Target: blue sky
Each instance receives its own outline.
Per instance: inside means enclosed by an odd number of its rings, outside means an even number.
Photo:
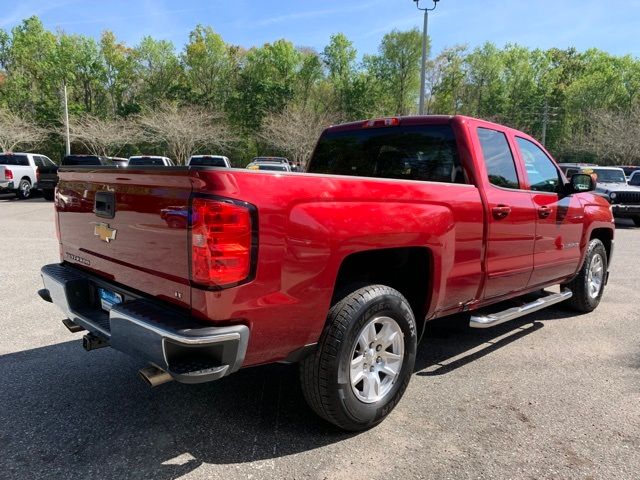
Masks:
[[[179,51],[187,40],[189,31],[198,23],[212,26],[227,42],[249,47],[282,38],[291,39],[296,45],[323,49],[332,33],[343,32],[354,42],[360,54],[375,52],[383,34],[395,28],[402,29],[422,26],[422,18],[412,0],[325,0],[316,2],[287,0],[179,0],[112,0],[102,1],[84,0],[0,0],[0,28],[10,29],[28,16],[38,15],[49,29],[89,35],[97,38],[103,30],[110,29],[122,40],[133,46],[145,35],[171,40]],[[554,1],[494,0],[441,0],[437,9],[430,18],[430,32],[435,53],[447,46],[466,44],[473,47],[488,41],[501,45],[510,42],[540,48],[576,46],[580,50],[597,47],[615,54],[630,54],[640,57],[640,0],[558,0]]]

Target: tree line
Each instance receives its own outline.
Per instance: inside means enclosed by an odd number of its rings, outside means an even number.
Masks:
[[[182,164],[193,153],[217,153],[229,155],[237,166],[245,165],[254,155],[284,155],[303,164],[309,156],[320,131],[329,124],[375,117],[416,113],[420,73],[421,35],[418,30],[393,31],[384,35],[375,54],[359,56],[352,42],[343,34],[333,34],[323,51],[297,46],[284,39],[249,49],[227,43],[211,27],[197,25],[180,51],[169,41],[145,37],[135,46],[128,46],[108,30],[97,40],[87,36],[48,31],[37,17],[28,18],[9,32],[0,29],[0,149],[36,148],[57,160],[63,154],[63,89],[68,90],[71,139],[74,152],[126,156],[138,153],[166,153]],[[548,148],[561,160],[620,164],[640,162],[640,150],[635,141],[640,115],[640,61],[630,56],[615,56],[596,49],[580,52],[573,49],[530,49],[516,45],[496,46],[490,43],[474,49],[463,46],[448,47],[430,60],[427,71],[427,107],[429,113],[471,115],[504,123],[544,139]]]

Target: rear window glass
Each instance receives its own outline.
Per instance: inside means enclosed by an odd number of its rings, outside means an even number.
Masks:
[[[420,126],[404,126],[380,128],[367,128],[338,132],[329,132],[322,136],[310,163],[309,172],[316,173],[442,182],[453,183],[465,183],[465,178],[460,164],[455,136],[450,125],[422,125]]]
[[[29,166],[28,157],[25,155],[14,155],[0,154],[0,165],[8,165],[25,166]]]
[[[257,166],[259,170],[272,171],[287,171],[287,170],[286,166],[282,165],[275,165],[259,164]]]
[[[84,156],[76,155],[72,155],[68,156],[65,156],[62,161],[62,166],[86,166],[109,165],[113,165],[112,161],[106,158],[101,158],[97,156],[88,155]]]
[[[189,165],[196,166],[203,166],[222,167],[226,167],[226,164],[223,158],[209,157],[195,157],[190,160]]]
[[[165,166],[164,161],[160,158],[142,157],[144,158],[130,158],[128,165],[131,166]]]

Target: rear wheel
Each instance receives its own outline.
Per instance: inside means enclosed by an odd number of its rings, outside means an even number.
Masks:
[[[572,291],[573,296],[565,303],[575,310],[586,313],[592,311],[599,305],[604,289],[607,270],[607,255],[606,250],[602,242],[596,238],[590,241],[583,264],[577,276],[570,282],[563,286]]]
[[[54,199],[54,190],[52,189],[46,189],[42,191],[43,197],[45,200],[49,201],[53,201]]]
[[[329,313],[327,323],[315,353],[301,362],[300,369],[302,387],[306,400],[314,411],[323,418],[345,430],[357,431],[371,428],[383,420],[400,400],[410,380],[415,361],[417,339],[415,319],[407,300],[397,291],[384,285],[372,285],[357,290],[347,295],[332,307]]]
[[[31,183],[28,179],[24,178],[20,182],[18,186],[18,189],[16,193],[17,197],[21,199],[28,199],[31,195]]]
[[[636,227],[640,227],[640,216],[634,216],[632,219]]]

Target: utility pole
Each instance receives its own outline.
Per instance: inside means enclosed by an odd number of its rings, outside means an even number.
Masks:
[[[421,72],[420,90],[419,111],[420,116],[425,114],[425,99],[426,77],[427,49],[428,45],[428,16],[429,12],[435,10],[436,7],[439,0],[432,0],[434,5],[430,8],[421,8],[420,5],[419,0],[413,0],[416,4],[418,10],[424,11],[424,21],[423,30],[422,49]]]
[[[70,142],[69,117],[68,114],[68,101],[66,81],[63,79],[63,95],[64,111],[65,137],[65,155],[71,155]]]
[[[543,146],[546,146],[546,137],[549,118],[549,108],[548,101],[545,97],[545,100],[543,112],[542,127],[541,142]]]

